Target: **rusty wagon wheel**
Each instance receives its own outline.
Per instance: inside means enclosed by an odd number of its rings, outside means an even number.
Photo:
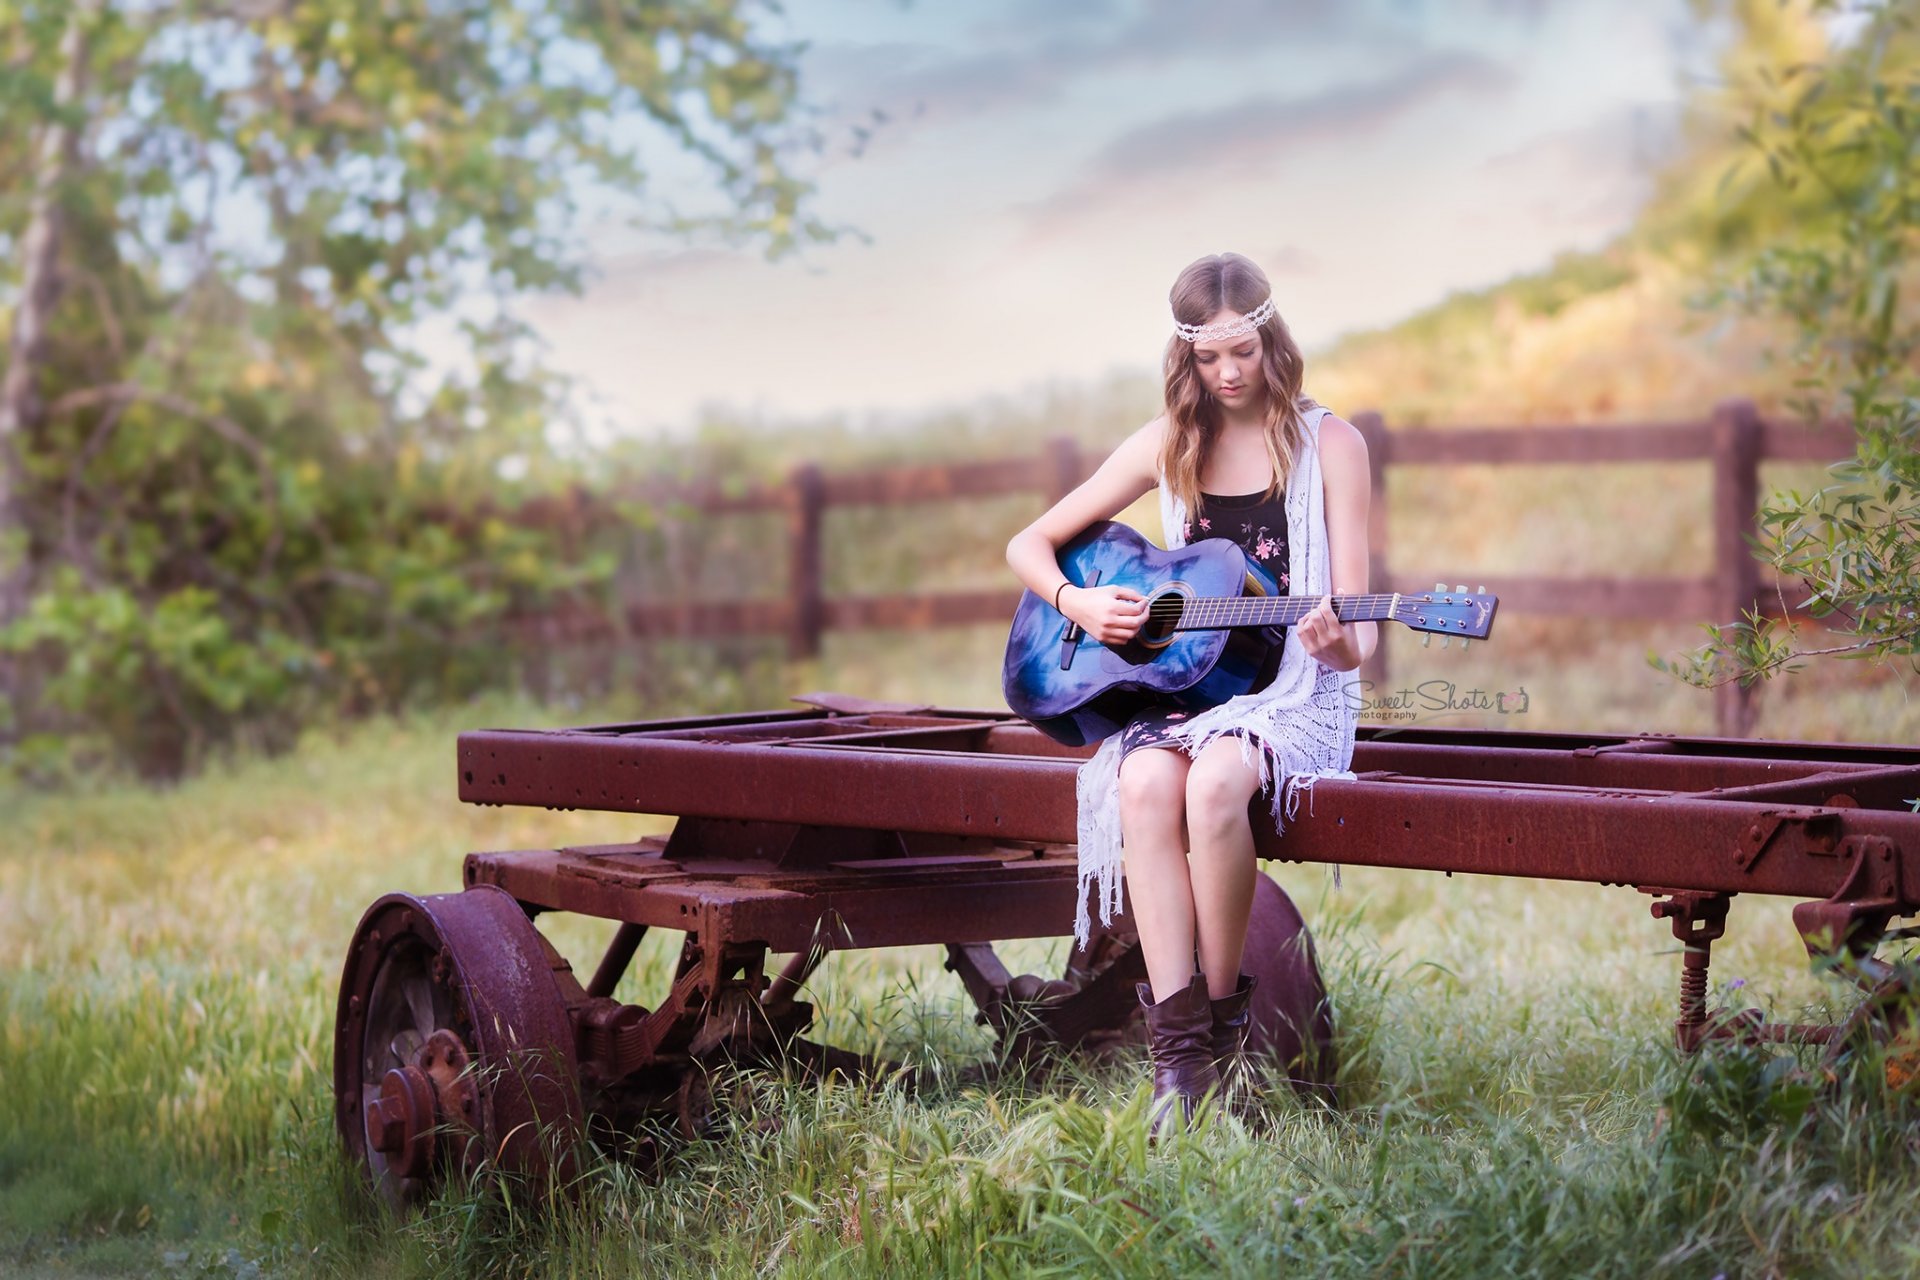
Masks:
[[[536,1179],[569,1172],[583,1122],[572,1026],[553,974],[554,959],[517,901],[498,887],[480,885],[458,893],[418,897],[391,893],[370,906],[355,932],[344,969],[337,1010],[334,1071],[337,1126],[350,1156],[363,1166],[376,1192],[397,1210],[425,1201],[450,1172],[472,1172],[485,1165]]]
[[[1242,969],[1258,979],[1250,1005],[1249,1054],[1283,1075],[1299,1093],[1337,1106],[1333,1011],[1318,964],[1311,935],[1288,893],[1267,875],[1258,874]]]

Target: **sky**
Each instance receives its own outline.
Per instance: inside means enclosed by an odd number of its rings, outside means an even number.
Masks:
[[[549,364],[580,379],[591,417],[616,432],[680,432],[704,412],[771,422],[841,412],[857,421],[1154,370],[1169,332],[1167,289],[1188,261],[1223,249],[1247,254],[1269,273],[1279,309],[1308,355],[1343,333],[1389,324],[1447,296],[1547,265],[1558,251],[1599,247],[1629,226],[1648,192],[1649,170],[1672,144],[1688,79],[1708,74],[1712,52],[1684,0],[1351,0],[1028,0],[788,0],[766,33],[802,42],[801,93],[819,109],[824,150],[797,163],[817,185],[816,214],[860,233],[771,264],[755,249],[649,238],[609,209],[582,230],[596,274],[582,295],[527,299],[520,312],[549,344]],[[697,205],[702,178],[690,165],[662,155],[655,194]]]

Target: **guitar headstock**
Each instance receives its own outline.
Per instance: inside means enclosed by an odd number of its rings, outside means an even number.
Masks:
[[[1432,634],[1442,634],[1444,648],[1456,637],[1461,639],[1463,650],[1469,640],[1488,638],[1498,602],[1497,595],[1487,594],[1483,585],[1470,593],[1464,585],[1450,588],[1439,582],[1432,591],[1397,596],[1392,618],[1412,629],[1427,633],[1422,640],[1423,645],[1430,645]]]

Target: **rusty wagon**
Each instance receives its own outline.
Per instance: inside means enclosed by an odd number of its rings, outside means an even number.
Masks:
[[[1011,1052],[1097,1044],[1126,1034],[1143,965],[1124,915],[1054,975],[1009,974],[992,943],[1069,933],[1076,885],[1074,771],[1087,750],[1064,748],[1005,711],[898,705],[814,694],[799,709],[551,730],[482,730],[458,737],[458,790],[463,801],[676,816],[671,834],[612,844],[468,854],[459,893],[385,896],[369,907],[350,943],[338,1001],[334,1064],[336,1123],[349,1152],[393,1203],[417,1199],[462,1161],[536,1172],[563,1167],[586,1133],[617,1143],[652,1122],[697,1132],[711,1115],[707,1067],[721,1059],[860,1068],[857,1056],[807,1040],[806,979],[827,954],[851,948],[937,943],[980,1014]],[[1282,839],[1255,822],[1262,856],[1285,860],[1579,880],[1638,889],[1683,945],[1676,1034],[1683,1049],[1719,1035],[1838,1044],[1886,1030],[1903,978],[1873,953],[1896,919],[1920,908],[1920,748],[1684,737],[1362,727],[1352,760],[1356,781],[1326,781]],[[1777,1024],[1708,1010],[1708,963],[1734,895],[1795,897],[1794,922],[1813,957],[1840,956],[1867,992],[1840,1025]],[[1304,1091],[1333,1100],[1332,1018],[1304,924],[1278,885],[1260,877],[1247,962],[1261,976],[1253,1042]],[[573,912],[620,922],[585,981],[534,926],[543,912]],[[682,936],[674,977],[650,1005],[616,1001],[614,991],[648,929]]]

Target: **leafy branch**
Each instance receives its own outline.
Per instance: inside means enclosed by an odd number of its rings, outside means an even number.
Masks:
[[[1758,558],[1806,589],[1805,598],[1773,615],[1753,608],[1732,624],[1707,624],[1708,642],[1674,660],[1650,657],[1653,665],[1696,685],[1748,684],[1801,668],[1804,659],[1830,657],[1907,662],[1920,671],[1920,376],[1914,368],[1920,342],[1910,265],[1920,244],[1920,61],[1911,0],[1853,7],[1866,21],[1858,39],[1822,61],[1796,63],[1763,79],[1752,117],[1738,132],[1780,187],[1810,201],[1810,215],[1789,240],[1768,245],[1709,295],[1709,304],[1782,319],[1792,327],[1795,390],[1787,406],[1806,422],[1848,421],[1855,432],[1856,453],[1829,468],[1830,482],[1809,493],[1775,492],[1762,504],[1752,545]],[[1797,614],[1821,622],[1838,643],[1810,643]],[[1836,10],[1834,0],[1816,0],[1815,10]]]
[[[120,758],[153,775],[179,774],[224,741],[287,740],[308,718],[466,693],[513,678],[509,617],[559,596],[600,592],[631,542],[631,531],[558,529],[515,514],[540,494],[594,474],[594,458],[565,450],[568,402],[515,305],[528,294],[581,286],[587,211],[624,208],[649,229],[696,228],[779,255],[839,233],[815,218],[805,165],[817,116],[800,93],[797,47],[771,35],[772,0],[580,5],[569,0],[163,0],[135,5],[0,0],[0,258],[0,328],[9,335],[0,392],[0,770],[62,775],[73,760]],[[673,152],[692,158],[691,215],[652,189],[649,172]]]

